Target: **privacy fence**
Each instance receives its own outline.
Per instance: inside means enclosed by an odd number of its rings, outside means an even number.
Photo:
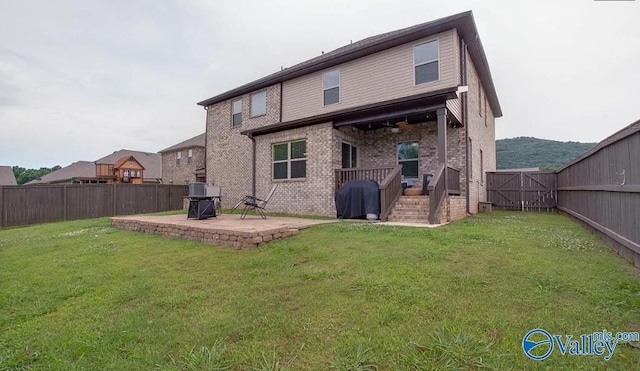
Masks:
[[[182,209],[183,205],[183,196],[188,195],[188,185],[144,184],[140,185],[122,184],[67,184],[65,185],[18,186],[0,186],[0,227],[18,226],[48,222],[54,222],[70,220],[166,211]]]
[[[556,207],[556,190],[557,188],[555,172],[498,172],[487,174],[487,183],[488,201],[492,203],[494,208],[510,210],[537,211],[554,211]]]
[[[582,222],[597,233],[623,257],[633,259],[636,266],[640,268],[640,120],[609,137],[584,154],[557,171],[558,187],[558,209],[569,214]]]
[[[581,156],[564,166],[556,172],[537,172],[487,173],[487,199],[496,208],[531,211],[549,210],[555,208],[572,216],[597,233],[622,256],[633,260],[636,266],[640,268],[640,120],[604,140]]]

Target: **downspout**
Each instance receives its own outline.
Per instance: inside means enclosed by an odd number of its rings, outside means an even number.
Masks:
[[[207,160],[208,144],[207,146],[208,140],[208,111],[209,107],[208,106],[204,106],[205,114],[205,144],[204,151],[205,149],[204,164],[204,168],[205,182],[206,184],[208,180],[207,177]],[[196,170],[197,172],[197,168],[196,166]],[[213,185],[213,181],[212,179],[212,183]]]
[[[466,188],[465,196],[466,198],[466,211],[467,215],[471,215],[470,200],[470,178],[469,145],[469,136],[468,113],[468,91],[462,94],[463,102],[463,122],[465,129],[465,158],[466,164],[465,168]],[[463,54],[462,63],[462,85],[467,87],[467,44],[461,37]]]
[[[281,81],[280,86],[280,94],[279,100],[280,98],[279,107],[279,120],[280,124],[282,122],[283,114],[282,106],[283,98],[283,84]]]
[[[252,196],[256,198],[256,166],[257,162],[256,153],[256,143],[255,139],[252,134],[248,134],[249,139],[251,139],[252,143]]]

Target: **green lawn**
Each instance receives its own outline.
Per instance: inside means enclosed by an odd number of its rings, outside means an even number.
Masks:
[[[554,334],[580,334],[598,331],[640,331],[640,274],[591,234],[568,219],[554,214],[496,212],[477,216],[436,229],[389,227],[366,223],[341,223],[317,226],[288,239],[274,242],[258,249],[238,251],[196,243],[110,229],[107,218],[0,230],[0,369],[164,369],[315,370],[483,368],[508,369],[596,369],[601,368],[640,369],[640,343],[619,344],[610,362],[599,356],[563,356],[556,350],[547,360],[536,362],[526,358],[520,346],[525,333],[540,326]]]

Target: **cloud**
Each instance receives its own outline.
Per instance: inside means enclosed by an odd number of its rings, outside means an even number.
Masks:
[[[505,116],[497,121],[498,138],[524,135],[563,140],[597,141],[638,118],[640,111],[635,99],[640,95],[640,71],[634,63],[640,59],[640,49],[634,47],[640,28],[635,16],[638,5],[574,0],[566,2],[462,1],[334,1],[181,1],[65,1],[47,2],[24,0],[3,3],[0,26],[0,164],[34,167],[64,165],[79,160],[93,160],[121,148],[154,152],[205,131],[205,114],[197,102],[349,43],[370,36],[467,10],[473,9]]]

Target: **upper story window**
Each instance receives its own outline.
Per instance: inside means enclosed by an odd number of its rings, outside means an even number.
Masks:
[[[176,152],[176,165],[179,165],[181,161],[182,156],[182,152],[181,151],[177,151],[179,152]]]
[[[273,145],[273,180],[281,180],[301,178],[306,178],[306,159],[307,155],[306,150],[306,140],[298,141],[276,144]]]
[[[237,126],[241,125],[242,119],[242,100],[240,99],[232,102],[232,126]]]
[[[430,82],[439,80],[439,67],[438,54],[439,44],[438,40],[428,42],[414,46],[414,60],[415,82],[416,85]]]
[[[188,152],[188,160],[187,158],[188,164],[190,164],[192,163],[193,153],[193,149],[189,149]]]
[[[266,114],[266,90],[258,93],[251,95],[251,117],[259,116]]]
[[[398,143],[397,150],[398,164],[402,166],[401,175],[405,178],[411,178],[418,179],[419,159],[419,145],[417,141],[411,141],[409,142],[402,142]]]
[[[329,71],[323,74],[323,101],[324,106],[337,103],[340,101],[340,69]]]

